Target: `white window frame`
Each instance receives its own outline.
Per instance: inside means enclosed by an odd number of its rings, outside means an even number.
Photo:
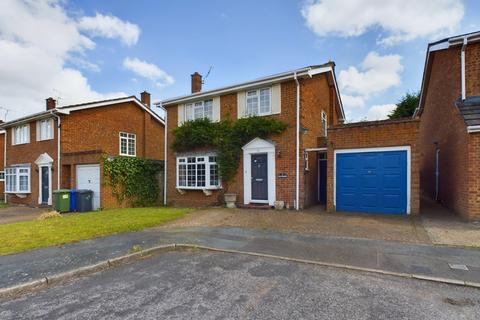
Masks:
[[[16,126],[12,128],[12,145],[17,145],[26,144],[30,143],[30,124],[25,124],[17,126]],[[25,129],[26,132],[24,132],[24,140],[18,141],[17,143],[18,132],[16,131],[21,129]]]
[[[322,128],[324,137],[327,137],[328,129],[328,122],[327,115],[325,111],[322,111],[321,114]]]
[[[36,140],[39,141],[43,141],[50,140],[54,139],[54,123],[53,119],[49,118],[51,119],[45,119],[37,121],[37,127],[36,125],[37,130],[36,135]],[[42,137],[42,124],[46,122],[46,128],[47,132],[46,132],[45,136]]]
[[[272,113],[272,87],[262,87],[264,88],[260,88],[253,90],[247,90],[245,93],[245,114],[247,117],[252,116],[262,116],[271,115]],[[268,109],[270,109],[266,112],[261,112],[260,99],[260,93],[262,90],[266,90],[268,89],[269,91],[269,104]],[[257,99],[257,113],[250,113],[249,114],[247,104],[248,106],[248,99],[253,97]],[[249,97],[249,93],[255,93],[255,95]]]
[[[217,171],[219,170],[218,163],[218,159],[216,154],[204,154],[200,155],[194,155],[180,156],[176,158],[176,189],[205,190],[212,190],[221,189],[221,180],[219,172],[217,172],[218,180],[218,185],[211,185],[210,175],[211,171],[210,166],[215,164],[217,167]],[[198,164],[205,164],[205,186],[197,186],[198,181],[197,168]],[[188,186],[188,165],[195,165],[195,186]],[[185,166],[185,185],[180,185],[180,166]],[[188,162],[188,158],[195,158],[195,163]],[[211,156],[217,158],[216,161],[210,161]]]
[[[135,157],[136,155],[136,134],[132,133],[123,132],[119,132],[119,155],[124,156],[128,156]],[[126,141],[126,153],[122,152],[122,140],[125,139]],[[129,143],[132,142],[133,140],[133,149],[134,153],[132,154],[129,153]],[[122,135],[126,135],[127,136],[122,136]]]
[[[193,121],[199,119],[201,119],[206,118],[213,122],[213,111],[214,113],[213,99],[206,99],[208,100],[198,101],[194,102],[185,104],[184,109],[184,117],[185,121]],[[205,106],[206,102],[210,102],[211,104],[211,114],[207,115],[205,111]],[[195,110],[196,108],[201,109],[201,116],[195,116]]]
[[[17,166],[15,167],[9,167],[5,168],[5,193],[24,194],[32,193],[31,192],[31,168],[28,166]],[[26,177],[24,176],[28,177],[28,183],[27,185],[28,189],[26,190],[20,190],[20,177]],[[15,178],[15,189],[13,190],[8,190],[9,185],[8,182],[8,178],[6,177],[13,177],[14,180]],[[20,173],[20,170],[27,170],[27,172],[25,173]],[[14,170],[14,172],[9,172],[7,171],[12,171],[10,170]]]

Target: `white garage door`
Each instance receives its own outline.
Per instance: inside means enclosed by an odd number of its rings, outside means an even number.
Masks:
[[[97,163],[96,165],[77,165],[76,174],[77,189],[86,189],[94,191],[93,200],[93,209],[95,210],[100,207],[100,167]]]

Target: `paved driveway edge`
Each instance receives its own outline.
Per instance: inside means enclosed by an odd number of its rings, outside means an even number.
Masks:
[[[195,249],[226,253],[239,254],[265,258],[269,258],[300,263],[364,272],[428,281],[433,282],[471,287],[480,289],[480,282],[465,281],[461,280],[429,276],[417,274],[403,273],[372,268],[368,268],[344,264],[326,262],[282,256],[253,252],[218,248],[193,244],[180,243],[176,244],[161,245],[101,262],[88,266],[79,268],[66,272],[43,278],[29,282],[4,288],[0,288],[0,299],[10,299],[55,285],[64,283],[81,277],[126,264],[142,259],[151,255],[164,252]]]

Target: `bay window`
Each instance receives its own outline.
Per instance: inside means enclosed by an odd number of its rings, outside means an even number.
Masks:
[[[246,106],[245,111],[247,116],[266,115],[271,114],[271,88],[267,87],[269,88],[264,88],[255,90],[251,90],[246,92]]]
[[[30,167],[10,167],[5,169],[5,192],[10,193],[30,193]]]
[[[200,156],[195,156],[177,157],[177,188],[182,189],[215,189],[220,187],[220,182],[217,158],[215,155],[204,155]]]
[[[185,121],[189,121],[206,118],[212,120],[213,120],[213,101],[214,100],[210,99],[209,100],[201,101],[193,103],[186,104],[185,107]]]

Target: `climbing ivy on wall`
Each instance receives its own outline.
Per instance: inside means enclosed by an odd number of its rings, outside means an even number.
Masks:
[[[103,156],[104,170],[104,175],[106,179],[106,183],[111,186],[113,194],[121,204],[125,201],[130,201],[132,205],[138,207],[156,205],[159,189],[157,175],[163,166],[162,162],[158,161],[134,157],[125,157],[123,156],[113,157]]]
[[[273,118],[254,116],[233,121],[230,119],[223,120],[219,122],[212,122],[208,119],[200,119],[192,121],[188,121],[173,130],[174,138],[172,144],[172,149],[176,152],[188,152],[203,147],[215,149],[217,152],[217,161],[219,165],[219,169],[223,184],[227,183],[226,188],[228,190],[228,183],[235,175],[238,169],[243,146],[254,138],[258,137],[263,139],[282,132],[287,128],[287,124]]]

